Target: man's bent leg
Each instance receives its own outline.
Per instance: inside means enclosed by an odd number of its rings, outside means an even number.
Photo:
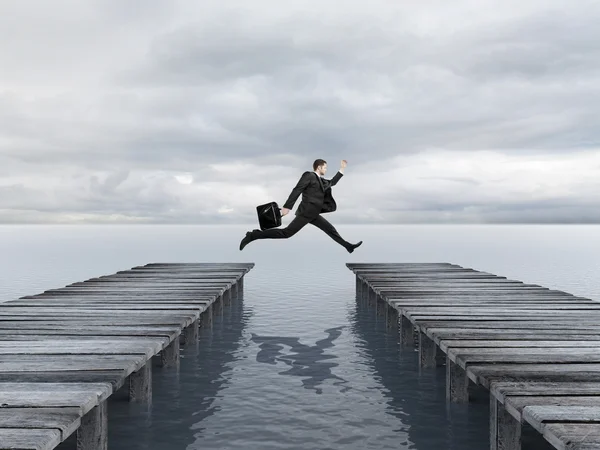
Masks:
[[[336,242],[348,249],[352,244],[343,239],[334,226],[328,221],[320,215],[312,221],[310,223],[315,226],[321,229]]]
[[[284,228],[275,228],[264,230],[257,230],[251,233],[252,240],[257,239],[266,239],[289,238],[295,234],[311,220],[301,216],[297,216]]]

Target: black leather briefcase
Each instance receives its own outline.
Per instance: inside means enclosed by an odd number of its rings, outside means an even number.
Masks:
[[[257,206],[257,210],[259,225],[262,230],[273,228],[281,226],[281,211],[276,202],[271,202],[266,204]]]

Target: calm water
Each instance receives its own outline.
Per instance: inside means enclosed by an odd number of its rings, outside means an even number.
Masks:
[[[111,450],[160,449],[445,449],[488,449],[488,399],[466,405],[446,405],[443,368],[419,371],[415,350],[399,351],[397,336],[388,333],[382,321],[355,299],[354,275],[343,265],[347,262],[449,262],[593,298],[600,298],[600,226],[337,226],[341,234],[351,241],[363,240],[364,244],[351,255],[316,228],[308,227],[290,239],[254,241],[239,253],[238,244],[248,226],[60,226],[0,227],[0,249],[2,253],[0,300],[9,299],[151,262],[256,262],[255,268],[246,276],[243,302],[224,310],[211,329],[202,329],[198,347],[183,350],[180,370],[155,370],[153,403],[150,407],[134,405],[116,398],[109,403],[109,443]],[[72,438],[60,446],[60,450],[73,448]],[[535,448],[547,448],[538,441]]]

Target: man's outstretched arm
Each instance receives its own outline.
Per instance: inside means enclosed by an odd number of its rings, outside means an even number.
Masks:
[[[342,178],[344,169],[347,165],[347,161],[346,160],[342,160],[340,168],[333,178],[331,178],[330,182],[330,186],[333,186]]]
[[[299,196],[305,188],[309,185],[310,181],[310,172],[307,171],[303,174],[295,187],[294,187],[287,200],[284,204],[282,210],[291,210]],[[283,211],[284,215],[288,212]]]

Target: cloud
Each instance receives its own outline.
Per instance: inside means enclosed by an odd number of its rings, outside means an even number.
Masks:
[[[339,207],[334,220],[342,222],[450,222],[596,221],[594,194],[598,167],[600,96],[597,86],[600,76],[600,4],[582,0],[574,6],[561,0],[392,2],[383,0],[346,2],[310,1],[203,2],[146,0],[129,2],[57,0],[53,3],[32,1],[0,3],[0,28],[12,38],[0,41],[0,130],[0,222],[82,222],[209,223],[255,222],[255,205],[273,200],[283,203],[300,175],[317,158],[327,158],[332,173],[341,159],[349,160],[347,175],[334,191]]]

